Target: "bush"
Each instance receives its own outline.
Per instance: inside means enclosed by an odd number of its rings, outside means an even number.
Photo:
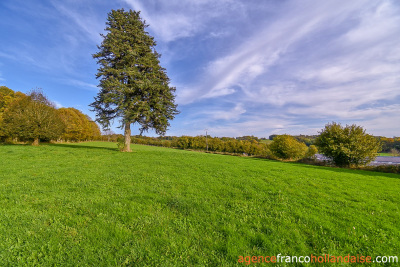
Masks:
[[[357,166],[363,166],[374,160],[381,148],[379,141],[371,135],[365,133],[365,131],[362,127],[354,125],[347,125],[344,127],[334,122],[331,124],[327,124],[324,129],[316,139],[315,143],[321,153],[330,159],[335,165],[340,167]]]
[[[273,155],[279,159],[294,160],[300,159],[305,157],[307,152],[307,146],[303,143],[299,142],[293,137],[289,135],[280,135],[275,137],[273,141],[269,146],[269,148]]]
[[[117,146],[119,150],[119,151],[123,151],[123,150],[125,146],[125,139],[122,137],[118,137],[117,140]]]
[[[305,157],[309,159],[313,159],[317,158],[315,156],[318,152],[318,150],[316,146],[314,145],[310,145],[308,148],[307,152],[306,153]]]

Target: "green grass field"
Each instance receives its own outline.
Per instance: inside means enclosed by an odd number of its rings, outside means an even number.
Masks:
[[[19,145],[0,145],[0,266],[195,266],[199,265],[218,266],[245,265],[237,263],[239,256],[254,255],[320,255],[327,254],[341,256],[362,254],[367,256],[388,255],[400,257],[400,175],[322,167],[252,158],[230,156],[135,145],[132,153],[119,153],[115,143],[91,142],[74,144],[45,145],[38,147]]]

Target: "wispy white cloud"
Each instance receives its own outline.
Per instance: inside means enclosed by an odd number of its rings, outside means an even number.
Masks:
[[[400,115],[399,117],[400,108],[398,107],[394,108],[390,111],[385,112],[385,113],[380,116],[376,116],[370,119],[363,121],[363,125],[368,131],[368,133],[376,135],[391,137],[395,136],[399,136],[399,130],[397,126],[396,128],[396,125],[400,125]]]
[[[62,81],[67,84],[72,86],[77,87],[81,89],[92,91],[98,92],[98,87],[96,85],[89,83],[74,79],[63,79]]]
[[[206,94],[201,97],[204,98],[211,98],[225,96],[235,93],[236,90],[232,88],[228,88],[224,87],[222,88],[214,88]]]
[[[10,43],[4,43],[1,47],[0,57],[12,61],[21,66],[32,66],[44,71],[59,71],[65,73],[77,73],[77,65],[82,62],[82,58],[86,57],[85,53],[90,56],[90,45],[94,46],[95,42],[100,43],[101,39],[99,34],[103,31],[104,20],[100,23],[98,14],[93,14],[91,8],[75,10],[78,3],[67,1],[62,2],[52,1],[44,1],[40,3],[32,2],[26,3],[19,0],[7,2],[7,5],[13,13],[13,15],[20,24],[14,23],[10,31],[27,37],[17,39]],[[36,28],[38,24],[42,28]]]
[[[332,1],[324,1],[324,4],[317,5],[313,5],[314,1],[304,1],[301,6],[298,2],[291,1],[283,8],[284,10],[279,19],[272,23],[262,27],[249,39],[242,42],[227,55],[211,62],[207,67],[204,75],[208,78],[209,82],[203,84],[201,88],[193,90],[193,95],[188,96],[193,100],[199,95],[206,95],[211,91],[225,90],[227,88],[238,85],[244,88],[247,93],[252,94],[253,88],[252,83],[261,76],[265,79],[268,75],[269,69],[279,63],[290,51],[290,49],[295,49],[299,42],[309,39],[329,25],[336,23],[340,24],[346,18],[343,13],[348,15],[357,10],[357,6],[353,4],[340,7],[332,8],[337,4]],[[211,96],[220,96],[217,94],[211,94]]]
[[[240,10],[244,9],[244,5],[239,1],[227,0],[213,1],[209,0],[193,1],[180,1],[176,0],[164,1],[151,1],[129,0],[124,0],[132,9],[140,11],[142,16],[151,27],[151,29],[156,35],[157,39],[166,42],[171,42],[181,38],[190,37],[195,35],[202,31],[207,30],[206,25],[213,19],[234,10]],[[214,37],[219,34],[214,32]]]
[[[171,134],[204,134],[204,128],[209,128],[214,135],[232,136],[253,134],[263,136],[273,133],[317,133],[327,122],[334,121],[345,123],[355,122],[372,129],[373,133],[390,135],[400,131],[398,121],[400,94],[400,4],[397,0],[370,1],[366,0],[340,1],[334,0],[316,1],[312,0],[264,1],[227,0],[169,1],[120,0],[113,3],[70,0],[61,2],[53,0],[28,2],[26,8],[21,0],[7,0],[13,14],[8,25],[15,25],[14,20],[17,15],[21,23],[12,29],[23,37],[0,44],[0,58],[2,63],[12,63],[16,69],[34,69],[34,75],[39,73],[67,88],[79,88],[94,93],[98,91],[94,77],[95,63],[90,55],[101,40],[100,34],[105,26],[106,13],[112,8],[130,8],[141,11],[141,15],[150,25],[148,30],[158,43],[157,50],[162,54],[161,63],[168,71],[172,84],[176,86],[177,101],[183,111],[172,124]],[[91,94],[90,99],[77,103],[84,106],[92,100]],[[41,25],[48,25],[45,29],[39,31]],[[2,64],[0,71],[6,67]]]
[[[244,107],[242,106],[244,105],[240,103],[235,105],[233,108],[229,109],[208,109],[208,110],[201,113],[202,115],[206,115],[211,120],[218,120],[237,121],[240,117],[240,115],[245,113],[246,111]]]
[[[102,39],[100,35],[103,31],[104,25],[104,21],[100,21],[97,16],[93,13],[91,9],[84,9],[84,13],[81,9],[76,10],[76,3],[72,4],[67,2],[51,1],[52,4],[57,11],[60,16],[66,16],[72,21],[74,25],[78,26],[82,33],[82,36],[87,38],[96,43],[100,43]],[[69,35],[70,38],[76,38],[72,36],[74,35]]]
[[[289,122],[297,120],[302,116],[309,119],[332,120],[352,120],[371,125],[370,121],[387,116],[399,111],[397,105],[387,105],[389,101],[400,97],[400,46],[400,7],[392,1],[371,2],[365,1],[353,1],[337,5],[337,1],[325,1],[317,4],[313,1],[305,1],[301,3],[294,1],[288,1],[284,8],[285,12],[275,21],[266,25],[249,39],[239,44],[224,56],[210,62],[201,75],[208,78],[183,90],[184,94],[180,100],[182,104],[189,104],[205,98],[220,98],[238,92],[232,88],[241,88],[242,92],[231,97],[230,101],[235,101],[245,109],[257,103],[261,106],[260,115],[273,109],[273,113],[294,116]],[[293,129],[293,123],[282,124]],[[236,127],[241,127],[239,123],[235,123]]]

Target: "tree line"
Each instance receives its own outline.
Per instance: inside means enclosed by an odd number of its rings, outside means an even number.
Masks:
[[[57,109],[54,104],[45,96],[41,90],[36,89],[26,94],[19,92],[15,92],[11,89],[5,86],[0,86],[0,142],[11,141],[32,142],[33,145],[38,145],[40,141],[77,141],[97,140],[101,138],[101,133],[97,124],[87,115],[74,108],[61,108]]]
[[[293,160],[297,160],[305,158],[312,158],[317,152],[315,146],[308,147],[303,143],[299,142],[292,137],[287,135],[290,141],[284,144],[285,148],[281,145],[276,150],[273,144],[279,144],[280,135],[272,144],[265,143],[263,139],[251,136],[247,136],[234,138],[228,137],[214,137],[201,135],[199,136],[182,136],[178,137],[174,136],[168,136],[150,137],[137,135],[135,136],[131,136],[131,143],[145,145],[157,146],[171,148],[195,150],[233,154],[260,157],[274,159]],[[120,142],[124,142],[124,136],[120,134],[110,134],[101,136],[103,141]],[[286,152],[278,152],[282,147]]]
[[[321,131],[319,135],[314,138],[311,145],[308,138],[301,138],[300,142],[298,137],[285,134],[275,136],[270,144],[266,143],[261,139],[252,136],[238,137],[238,138],[202,136],[183,136],[179,137],[171,136],[147,137],[138,135],[131,137],[131,142],[137,144],[168,147],[183,149],[188,149],[237,154],[241,154],[266,158],[293,161],[308,159],[314,160],[316,154],[320,153],[329,159],[330,163],[336,166],[343,167],[352,167],[365,166],[375,159],[378,154],[382,149],[382,144],[379,139],[367,133],[363,127],[355,125],[343,125],[333,122],[328,124]],[[102,140],[107,141],[111,141],[123,143],[124,139],[123,135],[110,134],[102,136]]]
[[[382,152],[389,153],[399,156],[400,152],[400,137],[395,137],[391,138],[385,137],[377,137],[380,141],[382,145]]]

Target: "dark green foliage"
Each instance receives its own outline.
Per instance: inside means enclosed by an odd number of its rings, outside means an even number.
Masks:
[[[392,149],[400,150],[400,137],[386,138],[388,137],[377,137],[381,144],[382,144],[382,148],[381,152],[391,153]]]
[[[40,140],[45,140],[47,141],[56,139],[60,137],[64,130],[64,124],[61,119],[54,106],[43,94],[41,91],[33,90],[28,96],[24,96],[13,102],[7,109],[3,115],[3,129],[7,136],[15,138],[16,137],[22,140],[34,141],[33,145],[38,145]]]
[[[316,137],[318,136],[316,135],[295,135],[297,136],[292,136],[298,141],[304,143],[308,146],[313,145],[314,142]]]
[[[379,141],[374,137],[372,135],[366,134],[365,130],[360,126],[354,125],[347,125],[344,127],[337,123],[333,122],[331,124],[327,124],[320,134],[315,143],[321,153],[332,160],[334,164],[341,167],[350,166],[363,166],[374,160],[381,148]]]
[[[299,142],[293,137],[289,135],[279,135],[274,138],[272,143],[269,146],[269,148],[273,154],[275,156],[280,159],[286,159],[295,160],[303,158],[306,156],[307,148],[307,146],[303,143]]]
[[[159,56],[155,49],[156,43],[146,30],[147,25],[140,17],[140,12],[119,10],[111,10],[108,16],[106,35],[102,35],[103,39],[102,44],[98,47],[99,51],[93,55],[100,67],[96,76],[100,81],[100,91],[91,106],[97,114],[97,121],[107,128],[112,120],[117,118],[121,119],[121,127],[125,127],[125,149],[129,151],[130,125],[135,123],[139,124],[141,132],[153,129],[159,134],[165,134],[170,121],[178,114],[174,100],[175,87],[169,87],[169,79],[164,68],[160,67]]]
[[[273,140],[274,138],[278,136],[279,135],[273,134],[275,135],[270,135],[269,138],[269,140]]]

